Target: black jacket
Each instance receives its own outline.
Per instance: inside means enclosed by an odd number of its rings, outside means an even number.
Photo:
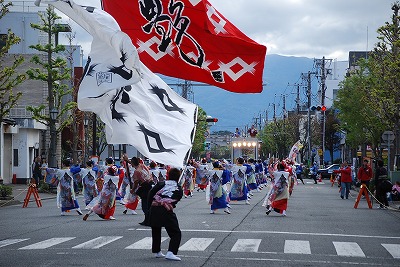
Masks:
[[[157,183],[150,191],[148,197],[148,206],[150,207],[149,216],[149,222],[150,226],[158,227],[162,227],[171,226],[177,224],[177,219],[175,214],[172,210],[168,210],[163,206],[156,206],[152,205],[155,195],[166,185],[165,181]],[[162,198],[165,199],[169,198],[175,200],[171,205],[175,208],[177,202],[182,198],[183,194],[182,188],[178,185],[176,190],[172,192],[172,196],[164,195],[158,195]]]

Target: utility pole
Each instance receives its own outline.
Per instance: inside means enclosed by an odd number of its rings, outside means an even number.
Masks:
[[[284,95],[282,95],[283,99],[283,119],[286,120],[286,96]]]
[[[273,121],[276,122],[276,107],[274,102],[273,105]]]
[[[312,155],[311,150],[312,152],[311,132],[311,115],[310,111],[311,107],[311,75],[313,74],[317,74],[316,72],[312,72],[308,71],[308,73],[302,73],[302,77],[303,81],[305,80],[307,84],[307,113],[308,117],[307,124],[307,129],[308,157],[309,163],[310,163],[312,159]]]
[[[326,68],[326,63],[327,61],[331,62],[333,60],[331,59],[325,59],[325,57],[321,58],[323,59],[316,59],[315,62],[317,67],[320,67],[321,71],[320,72],[320,78],[321,78],[320,82],[321,100],[320,98],[321,104],[321,106],[325,106],[326,90],[326,73],[327,75]],[[321,132],[322,146],[322,150],[321,163],[324,164],[325,144],[325,139],[326,123],[325,110],[323,110],[321,115]]]
[[[300,86],[301,85],[297,84],[297,90],[296,105],[296,113],[299,114],[300,114]]]

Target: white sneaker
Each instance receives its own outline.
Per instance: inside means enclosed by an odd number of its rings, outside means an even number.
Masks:
[[[286,214],[286,212],[285,209],[282,213],[282,217],[283,215],[285,218]]]
[[[227,208],[231,209],[231,208],[230,204],[227,204]]]
[[[246,205],[250,205],[250,204],[249,200],[246,200],[245,204],[246,202]]]
[[[111,216],[110,215],[109,220],[115,220],[115,217]]]
[[[155,253],[155,257],[158,258],[162,258],[166,256],[160,251],[161,252]]]
[[[118,202],[122,205],[123,205],[127,204],[122,200],[121,200]]]
[[[132,210],[131,213],[133,215],[137,215],[137,212],[134,210]]]
[[[215,214],[215,212],[216,211],[212,210],[211,209],[210,214]]]
[[[61,212],[61,216],[65,216],[66,214],[66,212]]]
[[[165,256],[165,259],[169,260],[180,261],[181,261],[181,258],[178,257],[172,253],[173,252],[168,251]]]
[[[76,210],[79,215],[83,215],[83,214],[80,208],[76,209]]]
[[[227,206],[224,210],[225,213],[230,214],[232,213],[230,211]]]
[[[251,196],[255,195],[251,192],[248,194]]]

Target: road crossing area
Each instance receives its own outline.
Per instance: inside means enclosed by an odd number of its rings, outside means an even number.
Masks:
[[[0,251],[6,249],[29,250],[39,250],[51,248],[57,249],[57,245],[69,243],[77,237],[53,237],[42,241],[26,244],[30,242],[31,238],[10,239],[0,240]],[[238,238],[231,248],[229,252],[260,253],[268,253],[268,251],[264,251],[262,245],[262,239],[254,238],[255,239],[248,238],[244,239]],[[360,245],[356,242],[339,242],[331,241],[335,250],[333,253],[338,256],[353,257],[359,257],[363,258],[367,257]],[[187,252],[191,252],[207,251],[216,238],[204,237],[205,238],[194,237],[183,241],[179,250],[181,255]],[[71,245],[70,249],[99,249],[104,248],[111,243],[120,241],[125,236],[100,236],[76,245]],[[309,255],[313,254],[309,240],[293,240],[289,239],[284,241],[284,245],[281,251],[277,253],[292,254],[300,254]],[[144,237],[129,245],[122,248],[128,250],[132,249],[137,250],[151,250],[151,237]],[[385,250],[394,259],[400,259],[400,244],[386,242],[378,245]],[[162,242],[165,247],[168,240],[168,237],[163,237]]]

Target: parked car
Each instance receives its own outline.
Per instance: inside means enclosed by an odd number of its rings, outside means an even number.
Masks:
[[[321,175],[321,178],[324,179],[329,179],[333,173],[334,170],[338,170],[340,168],[340,164],[332,164],[326,168],[320,169],[317,172],[317,176]]]

